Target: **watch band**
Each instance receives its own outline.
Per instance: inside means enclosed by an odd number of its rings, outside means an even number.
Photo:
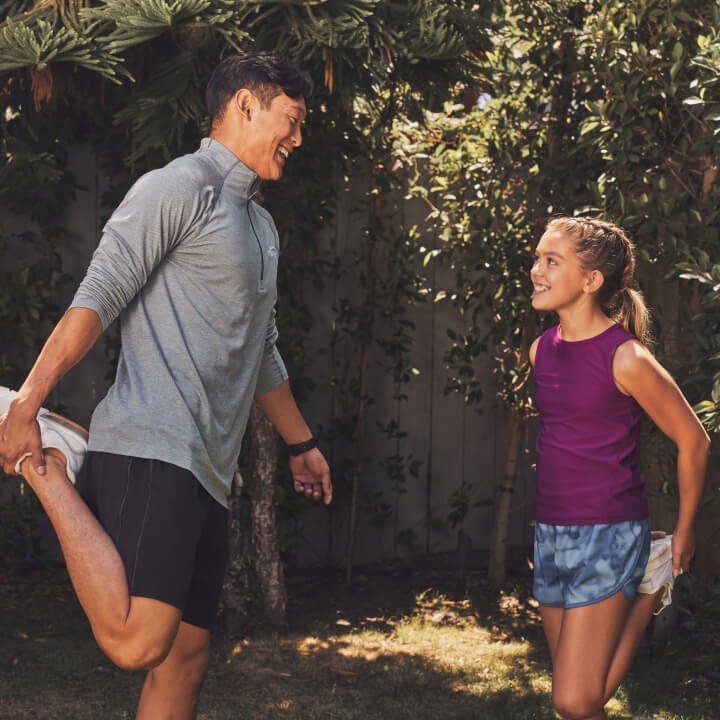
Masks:
[[[293,444],[287,444],[288,453],[292,456],[300,455],[314,448],[318,447],[318,439],[314,436],[305,441]]]

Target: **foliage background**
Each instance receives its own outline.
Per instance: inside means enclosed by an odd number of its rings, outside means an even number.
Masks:
[[[402,403],[407,383],[418,382],[412,360],[414,328],[407,309],[435,302],[453,304],[463,330],[448,329],[448,387],[480,410],[493,399],[482,393],[484,359],[492,357],[498,397],[507,409],[509,431],[503,480],[495,490],[491,570],[497,583],[503,580],[509,506],[518,465],[525,462],[533,411],[528,394],[527,345],[546,321],[529,313],[527,275],[532,249],[549,215],[560,213],[602,214],[624,226],[637,242],[640,260],[638,281],[654,311],[657,354],[681,382],[711,431],[720,425],[720,357],[717,186],[720,46],[718,4],[709,0],[632,0],[533,2],[379,2],[375,0],[228,2],[143,0],[35,2],[5,2],[0,17],[0,126],[3,160],[0,170],[0,248],[5,259],[0,297],[0,366],[4,385],[18,382],[58,314],[57,288],[63,284],[62,251],[71,241],[62,219],[76,189],[67,154],[76,142],[91,142],[113,184],[105,200],[111,208],[137,175],[193,148],[207,128],[200,92],[213,66],[226,53],[251,48],[282,50],[311,70],[318,87],[308,122],[303,158],[277,187],[267,188],[266,201],[278,221],[282,240],[283,349],[302,400],[320,384],[331,384],[336,412],[323,430],[340,493],[346,573],[351,578],[358,514],[380,524],[391,521],[395,498],[417,480],[418,460],[397,449],[405,429],[372,414],[377,391],[368,384],[368,366],[380,363],[391,376],[394,395]],[[675,488],[673,451],[649,426],[646,458],[656,519],[671,526]],[[330,376],[310,378],[306,372],[317,318],[311,288],[335,286]],[[327,252],[321,235],[349,184],[365,183],[352,251],[342,256]],[[700,565],[709,574],[718,572],[717,470],[712,467],[703,519]],[[460,528],[471,506],[487,501],[484,490],[463,481],[448,499],[448,515],[427,519]],[[396,222],[406,192],[428,204],[428,223],[441,242],[428,252],[422,229]],[[388,440],[379,464],[368,457],[366,441],[369,422],[377,423]],[[295,526],[305,506],[289,498],[282,501],[285,530]],[[427,276],[435,263],[449,271],[447,287],[429,287]],[[403,552],[423,552],[417,537],[404,534]],[[345,293],[347,278],[358,279],[359,291]],[[365,483],[368,474],[386,478],[382,483]]]

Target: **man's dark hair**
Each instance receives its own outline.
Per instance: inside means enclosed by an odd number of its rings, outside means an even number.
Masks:
[[[220,62],[213,72],[206,89],[206,103],[209,116],[212,124],[221,119],[228,103],[237,91],[244,88],[253,91],[258,97],[264,109],[274,98],[282,92],[292,99],[309,98],[313,89],[313,83],[309,74],[287,59],[268,52],[257,52],[229,56]]]

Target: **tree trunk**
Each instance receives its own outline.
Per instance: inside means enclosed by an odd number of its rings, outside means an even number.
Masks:
[[[238,637],[244,634],[249,622],[251,601],[249,570],[249,548],[246,513],[243,513],[243,505],[246,501],[242,496],[242,484],[239,480],[239,476],[237,472],[233,482],[229,500],[228,523],[228,541],[229,557],[223,585],[219,614],[225,631],[232,637]]]
[[[524,425],[524,419],[520,410],[511,409],[508,421],[503,479],[501,483],[496,490],[488,575],[491,585],[496,588],[501,588],[504,584],[507,577],[507,554],[509,518],[516,476]]]
[[[265,623],[275,629],[286,626],[287,599],[283,567],[280,557],[278,542],[276,476],[278,453],[278,444],[276,432],[258,404],[254,403],[251,412],[249,426],[245,444],[247,469],[244,474],[250,499],[252,556],[254,573],[257,578],[261,605],[261,614]]]
[[[239,463],[242,473],[242,482],[235,481],[231,492],[228,527],[230,555],[223,589],[221,607],[225,630],[232,636],[243,635],[250,623],[263,624],[276,629],[285,626],[287,601],[283,567],[279,556],[275,482],[278,452],[277,437],[273,428],[258,405],[253,403]]]

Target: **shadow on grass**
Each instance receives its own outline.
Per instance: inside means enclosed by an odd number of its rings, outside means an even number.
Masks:
[[[373,720],[516,720],[553,718],[549,700],[550,681],[549,662],[537,611],[530,598],[528,577],[522,575],[501,595],[487,588],[481,576],[470,573],[461,581],[446,572],[411,572],[397,567],[362,575],[349,591],[329,575],[306,573],[288,578],[291,625],[287,633],[234,640],[216,632],[211,666],[199,707],[199,720],[348,720],[358,718]],[[144,675],[119,671],[98,651],[63,571],[28,579],[0,578],[0,719],[29,719],[118,720],[132,718]],[[656,640],[652,658],[645,652],[639,657],[624,689],[610,707],[610,717],[664,720],[717,720],[717,686],[704,685],[691,707],[686,696],[689,683],[698,683],[696,637],[687,631],[687,642]]]

